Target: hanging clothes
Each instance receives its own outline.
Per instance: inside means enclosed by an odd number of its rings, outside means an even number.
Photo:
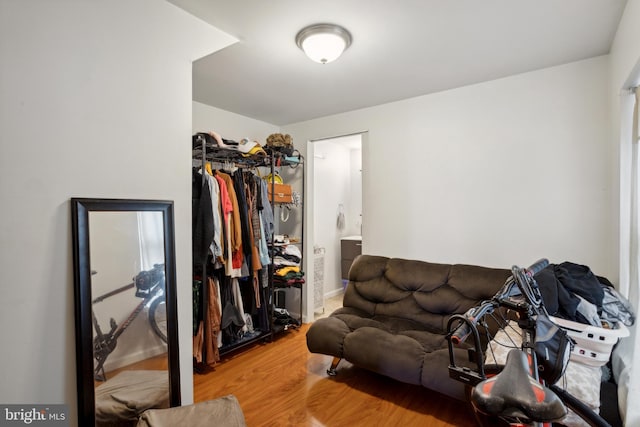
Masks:
[[[219,298],[217,291],[217,287],[214,282],[214,279],[210,277],[208,280],[209,299],[208,304],[209,316],[209,332],[205,338],[205,344],[207,347],[207,358],[206,363],[211,365],[220,360],[217,337],[220,332],[221,326],[221,314],[220,307],[218,302]]]
[[[251,248],[249,244],[250,239],[248,209],[243,173],[237,172],[232,175],[234,190],[235,190],[239,206],[240,225],[242,245],[243,262],[242,263],[242,277],[248,276],[251,269]]]
[[[195,263],[200,264],[206,262],[209,248],[214,236],[214,227],[211,194],[206,181],[197,170],[192,170],[192,243],[193,259]]]
[[[207,171],[202,175],[206,179],[210,194],[210,198],[212,206],[211,213],[212,211],[212,217],[214,233],[210,246],[210,250],[215,260],[222,255],[221,238],[222,222],[220,212],[220,191],[218,181]],[[204,172],[200,171],[201,175]]]
[[[199,322],[198,329],[193,341],[193,353],[195,358],[198,363],[205,363],[211,365],[220,360],[219,351],[219,342],[218,338],[221,328],[221,311],[219,295],[219,288],[215,282],[214,278],[209,277],[207,281],[209,296],[207,308],[208,312],[208,323],[205,323],[204,319]],[[206,354],[206,361],[202,357],[202,353]]]
[[[225,276],[221,282],[221,298],[223,309],[222,308],[221,329],[223,336],[223,344],[231,344],[237,342],[241,335],[240,332],[245,324],[244,319],[244,313],[241,313],[236,304],[236,303],[232,286],[231,278]]]
[[[257,184],[258,204],[257,204],[260,223],[260,233],[259,248],[260,260],[263,265],[267,265],[271,263],[271,258],[268,248],[267,241],[271,241],[274,228],[274,221],[273,212],[270,202],[269,204],[267,184],[264,179],[258,179]]]
[[[266,180],[260,178],[261,194],[261,200],[266,202],[262,202],[262,217],[263,227],[265,234],[265,241],[271,241],[274,230],[274,216],[272,207],[269,202],[268,193],[268,185]]]
[[[196,362],[212,365],[217,362],[221,351],[243,340],[262,335],[271,330],[273,323],[269,309],[272,275],[272,254],[268,242],[272,241],[274,233],[274,213],[268,195],[268,183],[259,176],[255,164],[267,166],[267,162],[231,155],[224,148],[219,152],[215,152],[221,167],[217,169],[210,163],[204,164],[202,174],[194,174],[192,206],[193,210],[194,262],[194,332],[193,349]],[[203,161],[212,160],[204,145],[201,152]],[[205,288],[195,288],[195,282],[201,278]],[[198,139],[195,149],[203,145]],[[198,276],[198,267],[201,263],[201,272]],[[208,299],[202,298],[203,294],[209,295]],[[215,138],[212,133],[207,140]]]
[[[213,236],[208,247],[214,269],[207,269],[208,276],[214,275],[216,281],[208,282],[209,294],[219,297],[208,301],[207,308],[210,319],[219,319],[199,326],[194,337],[194,353],[196,361],[211,364],[218,360],[220,348],[236,342],[245,336],[255,334],[255,330],[251,331],[244,319],[249,317],[255,329],[265,331],[270,329],[269,315],[266,306],[269,276],[266,267],[271,261],[266,238],[273,233],[273,211],[266,195],[266,182],[251,172],[240,169],[230,172],[210,169],[206,166],[197,207],[210,200],[211,209],[206,209],[207,216],[213,225],[213,233],[207,229],[208,236]],[[206,354],[206,360],[202,360],[201,354]]]
[[[246,312],[244,308],[244,305],[242,297],[242,292],[241,294],[239,283],[237,278],[231,278],[231,287],[234,299],[234,302],[238,313],[242,313],[244,321],[244,315]],[[245,333],[249,331],[245,321],[242,327],[242,331]]]
[[[238,201],[238,197],[235,191],[233,180],[230,175],[220,171],[214,173],[225,182],[226,187],[232,206],[231,214],[228,219],[229,223],[227,227],[229,244],[230,257],[228,255],[225,264],[225,270],[227,275],[233,277],[241,277],[241,269],[243,256],[242,251],[242,236],[240,212],[240,206]]]

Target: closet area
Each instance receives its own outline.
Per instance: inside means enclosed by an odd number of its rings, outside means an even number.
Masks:
[[[193,354],[195,371],[201,373],[209,371],[224,355],[259,341],[271,341],[282,331],[300,326],[302,322],[302,293],[305,280],[302,268],[302,224],[295,224],[300,233],[295,236],[281,230],[283,221],[293,217],[302,220],[302,191],[294,191],[292,186],[283,182],[281,171],[286,167],[288,176],[293,170],[302,177],[304,158],[290,147],[277,144],[263,144],[246,139],[238,142],[226,139],[214,132],[203,132],[193,135],[192,142],[193,324]],[[299,302],[299,309],[289,311],[285,304],[286,300]],[[290,290],[296,290],[295,298],[290,296]]]

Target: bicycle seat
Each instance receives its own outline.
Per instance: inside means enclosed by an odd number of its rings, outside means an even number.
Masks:
[[[566,415],[566,408],[558,396],[551,390],[543,386],[529,374],[529,364],[527,354],[520,350],[511,350],[508,354],[504,369],[500,373],[477,384],[473,389],[471,395],[471,401],[476,410],[487,415],[516,419],[528,422],[534,421],[543,422],[549,422],[561,419]]]

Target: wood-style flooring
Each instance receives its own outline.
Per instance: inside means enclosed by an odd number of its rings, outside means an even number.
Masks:
[[[332,358],[328,356],[308,353],[305,335],[309,325],[305,324],[298,330],[286,331],[273,342],[259,344],[227,357],[210,372],[194,375],[194,401],[199,402],[231,394],[236,396],[243,410],[248,427],[271,426],[316,426],[337,427],[368,426],[425,426],[434,427],[475,425],[473,414],[466,404],[420,387],[401,383],[353,366],[344,360],[340,362],[337,377],[329,377],[326,372]]]

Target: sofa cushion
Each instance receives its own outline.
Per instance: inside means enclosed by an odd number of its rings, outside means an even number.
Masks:
[[[345,337],[344,346],[345,353],[353,356],[348,360],[356,365],[407,383],[421,385],[421,373],[424,357],[424,351],[419,342],[405,335],[392,333],[373,327],[364,327],[357,329]]]
[[[189,405],[164,409],[151,409],[144,412],[140,418],[136,427],[172,427],[177,426],[200,427],[207,427],[211,426],[222,427],[247,427],[242,409],[237,399],[234,395],[228,395],[219,398]]]

